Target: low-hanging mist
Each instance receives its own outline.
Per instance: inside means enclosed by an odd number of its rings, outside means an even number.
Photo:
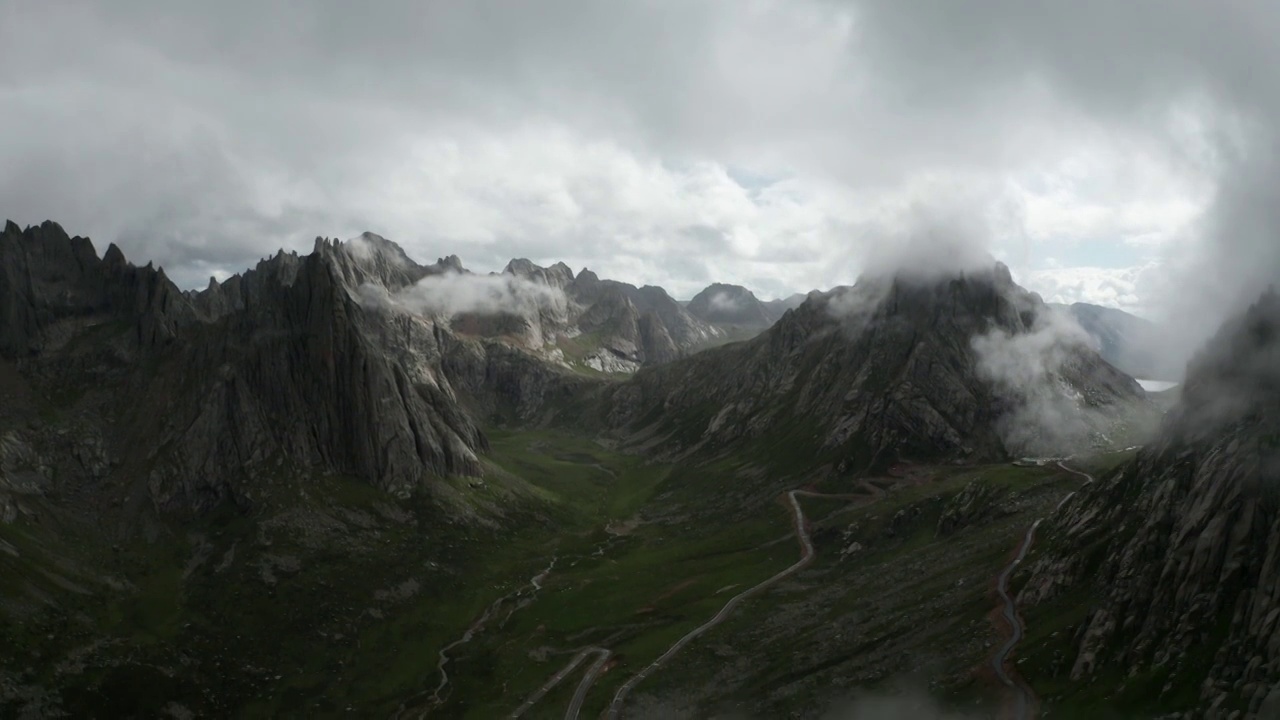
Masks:
[[[399,310],[424,315],[448,317],[461,314],[497,315],[504,314],[532,317],[545,310],[562,312],[568,302],[563,290],[508,274],[481,275],[448,271],[441,274],[428,275],[411,286],[392,291],[374,283],[365,283],[357,289],[361,302],[367,306]]]
[[[1086,417],[1090,411],[1081,395],[1062,380],[1061,373],[1065,365],[1088,346],[1089,338],[1079,325],[1062,313],[1039,312],[1028,332],[1016,334],[997,328],[971,339],[979,373],[999,387],[1013,401],[1012,409],[1001,419],[1001,429],[1008,446],[1016,451],[1037,454],[1067,454],[1084,446],[1088,439],[1091,426]]]

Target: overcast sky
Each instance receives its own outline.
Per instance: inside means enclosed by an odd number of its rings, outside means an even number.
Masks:
[[[880,246],[905,242],[924,214],[945,228],[953,221],[1049,300],[1094,302],[1138,311],[1224,305],[1280,273],[1280,176],[1274,156],[1275,127],[1280,127],[1280,12],[1273,3],[1193,0],[956,0],[541,2],[176,2],[0,0],[0,214],[27,225],[50,217],[104,247],[116,240],[134,262],[156,261],[187,288],[244,268],[279,247],[308,250],[315,235],[352,237],[367,229],[388,236],[424,263],[454,252],[473,270],[497,270],[512,256],[589,267],[610,278],[662,285],[684,298],[713,281],[741,282],[767,298],[852,282]]]

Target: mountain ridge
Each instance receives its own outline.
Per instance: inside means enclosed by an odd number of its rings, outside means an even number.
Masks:
[[[776,325],[755,339],[638,373],[632,383],[614,387],[616,408],[608,419],[616,426],[644,429],[683,449],[760,438],[777,426],[812,428],[815,418],[827,418],[825,438],[793,437],[784,444],[811,448],[818,456],[830,456],[838,471],[886,465],[885,453],[896,447],[906,458],[999,459],[1026,448],[1002,439],[1010,429],[997,427],[1021,400],[1002,392],[991,379],[978,376],[973,338],[999,329],[1009,335],[1030,334],[1046,311],[1039,298],[1016,286],[1002,264],[992,269],[941,281],[865,279],[853,288],[813,295],[798,308],[786,312]],[[1079,407],[1143,404],[1142,389],[1083,345],[1073,345],[1055,376],[1080,394]],[[680,420],[663,421],[672,414]]]
[[[1192,682],[1194,704],[1209,717],[1271,717],[1280,711],[1280,653],[1274,559],[1280,551],[1280,527],[1275,520],[1280,501],[1280,299],[1273,290],[1221,330],[1190,363],[1181,399],[1167,415],[1157,439],[1120,468],[1080,491],[1045,527],[1049,548],[1032,563],[1021,597],[1033,620],[1080,591],[1098,593],[1062,651],[1068,661],[1057,670],[1079,684],[1114,685],[1109,671],[1118,667],[1155,677],[1158,701],[1171,703]]]

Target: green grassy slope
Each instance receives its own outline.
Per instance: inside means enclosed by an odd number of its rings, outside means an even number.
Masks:
[[[433,717],[490,718],[510,713],[584,646],[606,646],[615,654],[587,698],[583,716],[595,717],[625,680],[719,610],[730,597],[794,563],[800,554],[781,493],[806,484],[806,475],[778,473],[765,452],[701,464],[654,464],[565,432],[494,430],[486,479],[451,479],[437,496],[401,500],[342,478],[320,478],[303,485],[281,481],[249,515],[231,510],[193,522],[140,516],[137,531],[111,541],[100,525],[68,520],[51,507],[38,521],[0,526],[0,604],[0,643],[16,652],[0,655],[0,677],[15,691],[0,695],[0,710],[52,706],[74,715],[153,715],[178,706],[206,716],[253,717],[394,716],[401,708],[431,711]],[[861,499],[802,498],[818,557],[805,571],[743,604],[731,620],[707,633],[636,689],[627,707],[701,717],[720,710],[758,710],[769,716],[816,712],[860,689],[890,690],[902,684],[957,708],[990,710],[1001,696],[984,665],[1000,639],[991,584],[1028,525],[1080,482],[1052,467],[918,467],[878,478],[840,478],[828,472],[812,489]],[[1039,679],[1057,625],[1031,626],[1025,671],[1035,685]],[[526,717],[560,717],[581,675],[580,669],[537,704]],[[450,651],[449,682],[437,698],[439,652],[471,628],[474,637]],[[963,493],[976,498],[969,515],[939,530]],[[1109,708],[1109,698],[1078,698],[1071,708]],[[529,581],[555,561],[536,592]]]

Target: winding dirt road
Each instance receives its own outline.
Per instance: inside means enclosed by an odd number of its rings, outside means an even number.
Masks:
[[[799,489],[789,491],[786,495],[791,510],[795,535],[801,547],[801,557],[796,563],[762,582],[734,596],[709,620],[682,637],[663,654],[627,681],[615,694],[608,710],[608,718],[615,720],[620,716],[627,695],[641,682],[659,669],[682,649],[706,632],[725,621],[742,602],[801,570],[813,561],[815,552],[810,536],[806,517],[798,501],[801,496],[819,498],[856,501],[874,500],[875,495],[857,494],[828,494]],[[577,720],[587,694],[612,654],[607,649],[593,647],[582,650],[519,708],[510,717],[517,718],[527,711],[580,665],[585,658],[595,652],[599,658],[589,669],[580,683],[566,713],[566,720]]]
[[[588,690],[612,653],[607,649],[593,646],[581,650],[560,670],[554,675],[509,716],[513,720],[520,717],[531,708],[568,676],[588,657],[594,654],[599,658],[589,669],[573,698],[566,715],[566,720],[576,720]]]
[[[627,695],[641,682],[660,668],[686,646],[708,631],[726,620],[742,602],[796,573],[811,563],[816,554],[810,537],[806,518],[798,500],[798,496],[846,499],[856,496],[825,495],[804,490],[792,490],[786,494],[791,508],[795,533],[802,550],[801,558],[791,566],[768,579],[740,593],[729,600],[716,615],[681,638],[662,655],[640,671],[621,686],[615,694],[608,710],[608,719],[613,720],[619,719]]]
[[[582,706],[588,692],[612,654],[608,649],[598,649],[598,658],[588,670],[576,690],[565,716],[565,720],[577,720]]]
[[[992,667],[997,677],[1013,694],[1013,719],[1018,720],[1029,720],[1032,707],[1035,703],[1034,693],[1025,683],[1009,674],[1006,669],[1010,655],[1023,638],[1025,633],[1024,625],[1018,613],[1015,601],[1009,591],[1009,582],[1012,574],[1028,553],[1041,520],[1036,520],[1027,531],[1012,562],[1002,571],[997,582],[997,592],[1003,604],[1002,613],[1011,630],[1010,637],[992,658]]]
[[[1082,477],[1085,481],[1082,487],[1090,485],[1094,482],[1094,477],[1088,473],[1071,468],[1066,465],[1064,460],[1057,463],[1059,468],[1069,473]],[[1055,509],[1055,513],[1059,511],[1069,500],[1077,494],[1078,490],[1070,493],[1063,498]]]
[[[430,697],[430,706],[439,706],[447,699],[447,695],[443,695],[450,681],[446,667],[450,660],[450,651],[457,647],[469,643],[476,633],[481,631],[503,604],[528,592],[532,598],[542,589],[542,583],[554,568],[558,558],[553,556],[548,566],[537,574],[526,584],[499,598],[489,605],[481,616],[470,625],[461,637],[438,651],[437,671],[441,677]],[[397,719],[404,717],[409,711],[407,702],[397,712],[393,717]],[[418,717],[425,717],[426,713],[422,712]]]
[[[616,692],[607,711],[608,720],[618,720],[630,692],[692,642],[727,619],[741,603],[800,571],[814,561],[815,552],[809,532],[808,522],[798,498],[807,497],[847,500],[869,500],[866,495],[826,494],[796,488],[786,494],[791,511],[795,535],[801,547],[801,557],[794,564],[762,582],[734,596],[710,619],[682,637],[660,656],[629,679]],[[1013,716],[1015,720],[1029,720],[1036,703],[1034,692],[1019,678],[1008,672],[1009,657],[1025,635],[1025,629],[1009,587],[1012,574],[1025,559],[1034,541],[1035,533],[1043,519],[1038,519],[1029,528],[1018,547],[1014,559],[1003,570],[997,580],[997,591],[1002,604],[1001,613],[1011,630],[1011,636],[992,658],[992,667],[997,677],[1014,695]],[[589,656],[596,654],[598,658],[581,680],[566,714],[566,720],[576,720],[587,694],[611,655],[608,649],[591,647],[583,649],[509,717],[519,718],[576,669]],[[1068,467],[1059,460],[1058,464],[1063,470],[1084,477],[1086,485],[1094,481],[1091,475]],[[1055,512],[1073,496],[1074,491],[1060,502]]]
[[[991,665],[998,680],[1011,691],[1012,702],[1010,714],[1014,720],[1031,720],[1037,700],[1033,690],[1015,672],[1011,674],[1008,670],[1010,655],[1025,636],[1025,627],[1017,608],[1016,601],[1010,592],[1009,585],[1012,574],[1025,559],[1034,541],[1035,533],[1044,518],[1036,520],[1027,531],[1016,552],[1014,559],[1006,566],[998,577],[996,589],[1002,606],[1001,613],[1010,628],[1010,636],[992,658]],[[1094,482],[1093,475],[1068,467],[1064,461],[1057,461],[1058,467],[1067,472],[1084,478],[1086,486]],[[1054,509],[1055,514],[1079,491],[1073,491],[1065,496]]]

